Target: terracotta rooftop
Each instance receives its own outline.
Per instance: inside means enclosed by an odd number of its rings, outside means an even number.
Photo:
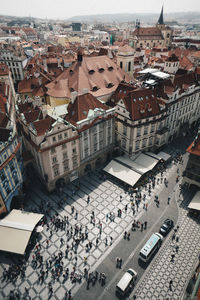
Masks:
[[[45,133],[51,129],[51,126],[55,121],[56,120],[51,117],[49,115],[47,118],[36,121],[33,124],[33,126],[36,131],[37,136],[41,136],[45,134]]]
[[[130,76],[126,73],[110,59],[106,56],[90,57],[83,56],[81,61],[77,61],[71,66],[67,69],[62,72],[56,79],[57,85],[60,80],[64,80],[68,79],[68,84],[62,87],[63,89],[72,91],[76,91],[81,95],[83,90],[87,88],[94,96],[102,96],[110,93],[115,90],[120,82],[123,81],[130,82],[131,80]],[[53,84],[51,83],[46,85],[48,90],[48,94],[55,97],[60,95],[61,91],[57,89],[53,89]],[[61,93],[64,94],[68,92],[64,91]]]
[[[156,90],[143,89],[140,89],[133,91],[128,94],[123,101],[126,107],[127,111],[129,111],[131,119],[135,121],[140,119],[158,115],[161,112],[158,99],[156,94]]]
[[[200,132],[199,132],[196,137],[192,144],[188,147],[187,152],[189,152],[191,154],[195,155],[200,156]]]
[[[0,127],[2,128],[6,128],[9,121],[9,119],[7,115],[7,114],[4,113],[0,111]]]
[[[0,112],[6,113],[6,106],[7,100],[4,96],[0,94]]]
[[[110,108],[95,98],[92,94],[89,93],[78,96],[75,100],[74,103],[69,103],[68,108],[68,113],[66,116],[66,120],[70,122],[75,125],[77,122],[83,120],[87,118],[89,110],[95,110],[96,108],[100,108],[106,111],[107,110]]]
[[[158,39],[163,39],[163,38],[162,34],[159,28],[155,27],[142,27],[144,28],[140,27],[142,28],[136,28],[133,33],[133,36],[136,36],[141,39],[153,39],[151,40]]]

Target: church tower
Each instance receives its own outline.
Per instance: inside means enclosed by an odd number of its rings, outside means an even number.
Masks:
[[[163,5],[161,11],[157,24],[156,23],[157,28],[159,28],[161,30],[165,28],[164,20],[163,15]]]
[[[169,47],[171,45],[172,39],[172,30],[168,25],[167,27],[164,23],[163,10],[163,5],[161,11],[157,24],[156,23],[156,27],[160,29],[161,32],[164,39],[164,45],[162,46]]]

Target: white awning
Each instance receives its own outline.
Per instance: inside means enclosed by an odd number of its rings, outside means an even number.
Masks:
[[[123,165],[118,162],[114,160],[112,160],[103,170],[111,175],[112,175],[116,177],[126,183],[132,186],[134,186],[140,178],[141,176],[140,174]]]
[[[166,161],[172,157],[168,154],[164,152],[160,152],[157,154],[158,158],[159,156],[161,160],[162,159]]]
[[[32,232],[34,228],[39,221],[43,216],[43,214],[32,213],[14,209],[4,219],[0,221],[0,250],[19,254],[24,254]]]
[[[131,168],[136,172],[142,175],[149,171],[149,169],[137,163],[136,160],[133,160],[126,156],[121,156],[116,158],[117,161],[125,164],[130,168]]]
[[[198,191],[193,198],[188,206],[188,208],[198,210],[200,211],[200,191]]]
[[[158,162],[158,160],[157,159],[145,154],[142,153],[133,161],[140,165],[147,169],[148,169],[148,171],[152,170]]]

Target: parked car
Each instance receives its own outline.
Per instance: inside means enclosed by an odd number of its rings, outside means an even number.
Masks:
[[[166,236],[174,226],[174,224],[173,220],[169,219],[166,219],[163,223],[161,227],[160,228],[159,233],[163,235],[164,236]]]
[[[124,296],[127,293],[132,289],[137,278],[137,273],[136,271],[132,269],[128,269],[122,277],[116,286],[116,293],[122,295],[120,296]]]

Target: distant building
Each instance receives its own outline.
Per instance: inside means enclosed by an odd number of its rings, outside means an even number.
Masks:
[[[159,46],[166,47],[167,47],[171,45],[172,35],[172,31],[170,27],[165,25],[164,23],[163,12],[163,7],[162,9],[158,21],[155,27],[140,27],[140,21],[137,20],[136,24],[136,28],[134,32],[132,33],[132,37],[131,39],[133,43],[133,47],[136,48],[140,47],[141,48],[151,48]]]
[[[80,23],[72,23],[71,27],[72,25],[72,31],[78,32],[76,31],[81,31],[81,28],[82,24]]]
[[[3,44],[0,48],[0,63],[5,63],[8,67],[11,72],[13,81],[16,88],[17,90],[17,85],[20,81],[24,79],[24,69],[28,61],[26,56],[22,47],[12,44],[13,45],[7,44]]]
[[[187,152],[189,153],[189,157],[187,165],[185,170],[183,174],[183,182],[186,182],[190,184],[190,185],[194,185],[200,187],[200,130],[199,130],[197,135],[194,140],[192,144],[188,147]]]

